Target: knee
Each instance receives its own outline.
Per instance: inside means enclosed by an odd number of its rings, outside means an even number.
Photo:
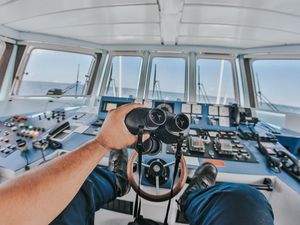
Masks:
[[[244,184],[226,183],[223,188],[223,193],[224,195],[229,197],[243,200],[248,199],[254,198],[257,200],[262,200],[267,201],[267,200],[263,194],[261,192],[254,188]]]
[[[224,188],[222,194],[223,198],[224,198],[231,201],[232,202],[238,203],[239,207],[240,206],[246,205],[251,207],[249,208],[255,208],[257,207],[261,209],[263,207],[268,208],[266,209],[271,209],[271,207],[266,198],[261,192],[254,188],[249,186],[250,185],[239,184],[227,183],[229,184],[224,184]]]

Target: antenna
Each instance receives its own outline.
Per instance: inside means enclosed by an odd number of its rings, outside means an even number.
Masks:
[[[157,70],[157,66],[155,63],[154,70],[154,77],[153,86],[152,91],[153,89],[152,93],[152,97],[154,97],[155,89],[156,82],[156,78],[157,74],[156,75]]]
[[[154,72],[154,76],[153,87],[152,98],[154,98],[155,93],[157,93],[157,97],[158,99],[162,99],[162,94],[161,92],[159,80],[157,80],[157,66],[155,63]]]
[[[197,75],[198,79],[198,83],[197,84],[199,92],[199,102],[201,99],[201,90],[200,75],[200,65],[198,65]]]
[[[260,99],[260,104],[262,104],[263,100],[262,101],[262,96],[260,84],[258,77],[258,72],[255,73],[257,83],[258,93],[257,93]]]
[[[86,74],[85,77],[85,82],[81,92],[81,96],[84,95],[84,92],[87,86],[90,79],[90,75],[88,74]]]
[[[204,98],[205,103],[208,104],[209,103],[209,99],[207,93],[205,89],[205,87],[203,83],[200,84],[202,88],[201,91],[202,89],[202,94]]]
[[[110,77],[107,90],[106,93],[107,95],[109,92],[110,87],[112,84],[112,88],[113,96],[116,97],[116,88],[115,79],[112,78],[113,72],[113,64],[112,64],[110,72]]]
[[[261,90],[260,83],[258,77],[258,73],[256,72],[255,74],[257,83],[257,87],[258,91],[257,93],[259,97],[260,101],[260,105],[262,108],[262,104],[265,103],[271,110],[275,112],[279,112],[279,109],[264,95]]]
[[[203,97],[204,103],[208,104],[209,103],[209,99],[208,97],[204,86],[203,83],[200,82],[200,65],[198,65],[198,69],[197,74],[198,80],[197,84],[199,92],[199,102],[201,99],[201,94]]]
[[[79,82],[79,78],[80,68],[80,64],[78,64],[77,71],[76,85],[75,88],[75,96],[77,96]]]

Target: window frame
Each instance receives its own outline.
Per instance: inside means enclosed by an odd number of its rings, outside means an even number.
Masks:
[[[282,60],[280,61],[287,60],[296,60],[300,62],[300,56],[292,56],[294,57],[286,56],[287,57],[282,56],[278,56],[274,55],[273,57],[263,57],[265,56],[254,58],[250,58],[249,65],[250,65],[250,69],[251,81],[253,89],[252,92],[254,96],[252,96],[255,102],[255,108],[259,110],[270,112],[275,112],[270,109],[268,109],[260,108],[258,102],[258,97],[256,88],[257,86],[254,72],[253,65],[255,62],[256,61],[261,61],[278,60]],[[296,114],[299,115],[299,113],[294,113],[283,111],[279,111],[274,113],[292,114]]]
[[[6,44],[4,40],[3,42],[0,38],[0,59],[1,59],[4,53],[6,48]]]
[[[143,69],[145,57],[143,52],[135,51],[111,51],[110,53],[109,51],[108,57],[104,70],[105,72],[100,84],[101,88],[100,89],[100,94],[99,92],[98,96],[106,96],[106,94],[108,87],[110,72],[111,70],[113,57],[122,56],[127,57],[125,56],[132,57],[139,57],[142,59],[141,63],[141,67],[139,76],[137,84],[136,94],[135,98],[139,98],[138,93],[139,93],[140,85],[141,80],[143,76]]]
[[[236,56],[228,55],[220,55],[216,54],[212,55],[204,54],[199,53],[201,54],[197,54],[196,58],[195,67],[196,79],[195,79],[197,82],[197,61],[202,59],[221,60],[226,60],[231,63],[229,64],[231,65],[233,81],[234,93],[235,100],[237,105],[240,106],[241,102],[240,95],[241,87],[239,87],[239,81],[237,68],[236,61]],[[195,96],[196,102],[199,103],[197,99],[197,87],[194,94]]]
[[[185,60],[185,73],[184,78],[185,82],[184,87],[184,99],[180,100],[183,101],[181,102],[188,101],[189,93],[188,95],[189,89],[189,58],[188,53],[173,53],[166,52],[168,53],[156,52],[151,52],[149,61],[148,68],[146,75],[144,92],[143,97],[143,99],[148,100],[157,100],[155,99],[149,99],[149,91],[151,79],[152,67],[152,63],[154,58],[181,58]]]
[[[90,75],[93,75],[95,69],[97,57],[96,53],[97,52],[86,49],[79,49],[71,47],[64,46],[64,47],[60,46],[56,46],[45,44],[46,45],[40,44],[42,45],[27,45],[25,51],[25,52],[21,60],[21,62],[16,72],[11,90],[10,95],[11,98],[22,99],[42,99],[46,98],[47,99],[51,99],[59,97],[59,99],[66,98],[72,98],[76,99],[80,98],[84,98],[88,97],[87,92],[90,86],[90,85],[94,85],[89,81],[88,85],[86,86],[86,90],[84,95],[76,96],[75,95],[57,96],[37,95],[25,95],[21,96],[18,94],[24,74],[26,68],[27,68],[30,58],[31,55],[34,50],[46,50],[60,52],[80,54],[89,55],[93,57],[94,59],[90,66]]]

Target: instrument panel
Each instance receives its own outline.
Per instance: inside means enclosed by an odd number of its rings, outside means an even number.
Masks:
[[[0,122],[0,157],[5,158],[13,153],[18,150],[22,152],[28,150],[32,144],[38,139],[47,134],[53,128],[64,123],[67,119],[74,114],[63,109],[56,109],[56,110],[45,112],[29,115],[17,115],[7,118]]]
[[[242,140],[237,136],[236,132],[230,131],[209,131],[198,129],[194,129],[190,131],[189,137],[185,141],[182,148],[182,151],[185,156],[188,156],[200,158],[205,158],[221,160],[226,160],[243,162],[258,163],[255,157],[248,148],[244,145]],[[175,154],[177,145],[171,145],[167,147],[167,154]]]
[[[176,114],[183,113],[190,119],[190,131],[188,137],[185,139],[181,149],[184,155],[197,161],[209,159],[230,163],[231,167],[239,166],[246,162],[249,166],[248,173],[256,173],[258,168],[261,172],[266,170],[267,164],[256,140],[253,131],[260,137],[264,147],[270,145],[280,150],[274,152],[282,155],[281,160],[287,160],[285,171],[294,170],[295,165],[295,160],[287,159],[286,150],[278,141],[274,135],[270,135],[266,130],[257,129],[255,125],[257,122],[251,115],[251,110],[246,109],[241,109],[234,105],[191,104],[185,102],[152,100],[143,102],[145,107],[156,107]],[[42,158],[52,153],[58,148],[67,149],[71,150],[91,139],[99,132],[108,112],[113,109],[125,104],[136,102],[136,100],[131,98],[120,98],[104,96],[100,100],[99,110],[97,114],[82,113],[79,108],[73,110],[59,109],[48,112],[43,112],[26,115],[15,116],[0,119],[0,167],[8,168],[17,171]],[[161,149],[164,159],[168,164],[168,158],[173,158],[177,145],[163,144]],[[40,140],[47,139],[48,134],[53,134],[56,132],[59,138],[50,138],[59,144],[56,148],[51,145],[44,147],[45,142],[34,143]],[[239,112],[247,112],[247,115],[243,115],[239,118]],[[81,120],[81,125],[76,124]],[[71,138],[65,138],[66,135]]]

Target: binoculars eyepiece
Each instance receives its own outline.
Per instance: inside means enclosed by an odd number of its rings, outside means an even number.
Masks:
[[[154,155],[159,153],[161,149],[161,141],[168,144],[176,143],[180,135],[186,136],[188,135],[189,121],[188,117],[184,114],[180,113],[176,115],[168,112],[164,110],[156,108],[152,109],[146,108],[136,108],[128,113],[125,119],[125,123],[128,129],[132,134],[137,135],[141,126],[144,132],[147,132],[151,134],[151,137],[143,143],[144,150],[143,154],[147,154]]]
[[[140,127],[144,127],[143,128],[145,132],[150,132],[155,130],[166,122],[166,115],[165,111],[156,108],[152,109],[146,108],[138,108],[134,109],[128,113],[125,119],[125,123],[128,129],[132,134],[137,135]]]

